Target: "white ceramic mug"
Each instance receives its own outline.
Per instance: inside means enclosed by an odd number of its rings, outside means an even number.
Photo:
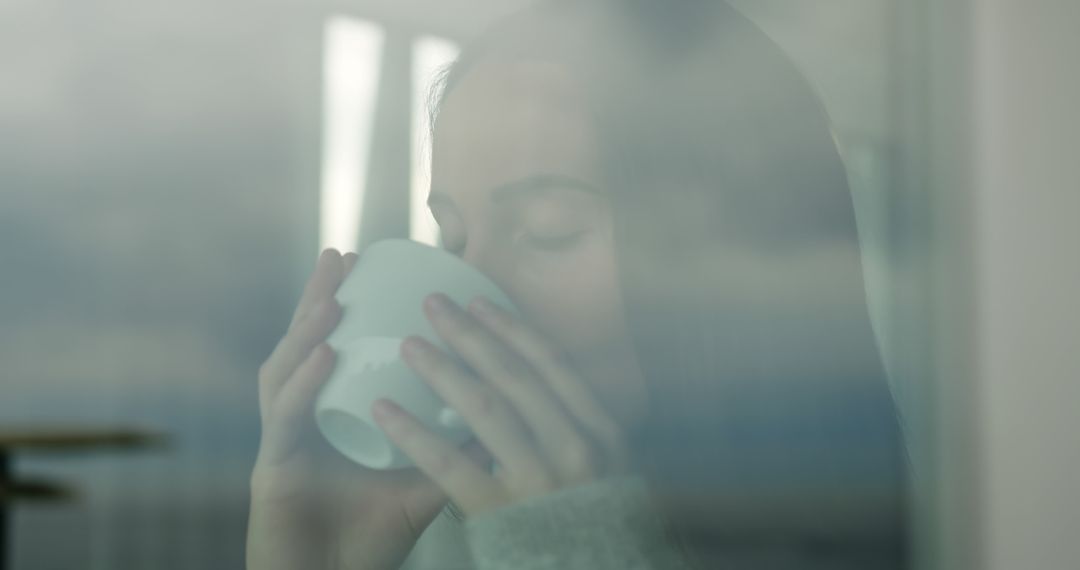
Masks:
[[[453,354],[430,325],[422,310],[422,299],[434,292],[441,292],[463,306],[481,294],[512,313],[516,311],[504,293],[483,274],[457,257],[441,249],[403,239],[390,239],[377,242],[366,248],[340,286],[335,296],[343,308],[342,319],[327,341],[337,354],[336,367],[315,401],[315,418],[320,431],[335,448],[355,462],[373,469],[389,469],[413,466],[412,461],[386,438],[371,416],[371,406],[377,399],[385,398],[395,402],[437,433],[456,444],[467,442],[471,433],[458,414],[444,403],[439,396],[400,359],[400,345],[405,336],[416,335]]]

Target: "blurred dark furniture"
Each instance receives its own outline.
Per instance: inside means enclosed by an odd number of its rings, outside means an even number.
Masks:
[[[75,500],[76,494],[74,488],[62,483],[38,478],[18,479],[14,473],[15,453],[84,453],[112,449],[129,450],[163,446],[167,440],[162,434],[131,429],[70,428],[26,428],[0,427],[0,570],[6,569],[11,552],[10,547],[11,542],[10,515],[14,505],[21,502],[61,502]]]

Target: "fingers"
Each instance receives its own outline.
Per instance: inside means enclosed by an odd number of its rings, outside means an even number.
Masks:
[[[312,413],[313,403],[319,388],[332,373],[336,359],[333,350],[324,343],[310,351],[306,359],[298,366],[277,395],[269,402],[265,414],[263,436],[261,441],[260,460],[272,464],[289,455],[301,439]]]
[[[532,365],[576,421],[600,442],[614,446],[622,445],[622,430],[567,361],[566,357],[552,347],[551,343],[538,332],[483,297],[478,297],[469,304],[468,311]]]
[[[336,249],[328,248],[321,253],[312,276],[307,283],[296,308],[286,334],[280,341],[259,371],[260,399],[261,409],[265,409],[268,400],[273,398],[277,391],[314,346],[325,339],[340,318],[341,310],[333,296],[347,272],[354,266],[358,258],[357,254],[351,253],[342,256]]]
[[[545,471],[543,463],[533,450],[532,436],[515,411],[496,390],[476,377],[447,354],[420,337],[409,337],[402,344],[402,357],[406,364],[426,380],[431,387],[454,409],[458,411],[480,441],[507,470],[516,474],[539,474]]]
[[[334,298],[330,297],[321,300],[300,323],[283,337],[260,369],[259,374],[260,404],[263,411],[276,396],[278,392],[294,372],[309,355],[314,347],[325,340],[341,318],[342,310]]]
[[[566,409],[530,362],[490,330],[443,295],[436,294],[428,298],[425,307],[436,331],[480,376],[497,389],[524,421],[546,457],[564,471],[574,470],[575,474],[582,466],[577,465],[578,455],[589,455],[582,449],[588,444],[587,437],[569,415]],[[502,462],[502,458],[497,450],[491,449]]]
[[[431,431],[409,413],[388,400],[380,399],[372,406],[372,415],[394,444],[413,460],[417,467],[445,491],[448,496],[463,508],[469,516],[501,504],[505,500],[501,482],[491,475],[464,452]]]
[[[343,257],[343,277],[348,275],[350,273],[358,259],[358,254],[352,252],[346,253]]]
[[[483,445],[480,441],[474,437],[461,446],[462,451],[473,461],[489,472],[494,462],[494,457]]]
[[[343,278],[343,260],[341,255],[336,249],[326,249],[319,256],[312,276],[307,283],[296,308],[288,330],[295,328],[318,302],[333,295]]]

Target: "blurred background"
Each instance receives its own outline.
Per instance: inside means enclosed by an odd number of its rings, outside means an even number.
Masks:
[[[74,497],[43,502],[13,487],[3,492],[9,569],[242,568],[250,470],[259,438],[255,372],[285,328],[321,246],[355,250],[382,236],[433,240],[432,222],[419,203],[425,180],[425,102],[432,76],[472,35],[527,0],[392,0],[182,2],[7,0],[0,4],[0,431],[14,477],[70,490]],[[1080,19],[1076,2],[828,0],[738,0],[733,4],[784,47],[819,91],[832,118],[854,193],[874,324],[911,445],[917,563],[925,568],[1078,568],[1080,513],[1074,482],[1080,480],[1077,340],[1080,236],[1072,219],[1079,211],[1077,116],[1080,80],[1069,62],[1080,54],[1072,28]],[[100,431],[100,444],[54,441]],[[163,433],[168,444],[143,445]]]

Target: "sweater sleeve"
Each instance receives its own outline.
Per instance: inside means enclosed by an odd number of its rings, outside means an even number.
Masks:
[[[477,570],[688,570],[690,566],[680,551],[669,539],[659,513],[653,509],[645,481],[637,475],[596,481],[525,500],[466,520],[466,534]]]

